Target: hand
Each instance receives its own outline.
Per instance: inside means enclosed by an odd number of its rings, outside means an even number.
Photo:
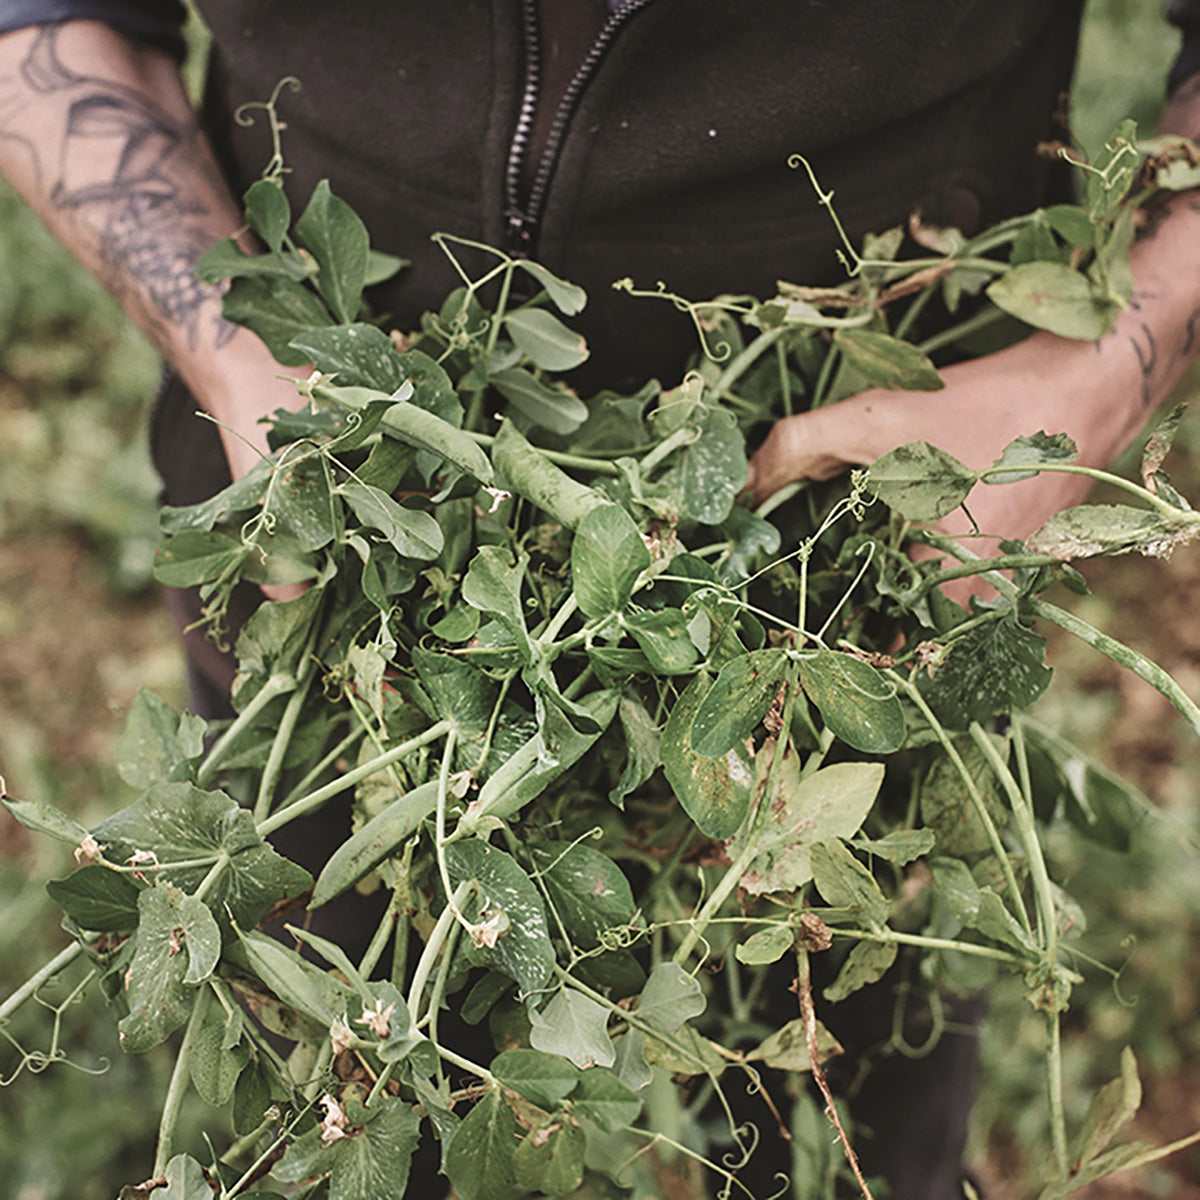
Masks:
[[[751,462],[749,488],[758,502],[795,479],[828,479],[853,466],[866,465],[901,444],[922,440],[940,447],[975,469],[990,465],[1014,438],[1040,431],[1069,433],[1079,448],[1079,462],[1103,467],[1133,438],[1146,416],[1137,357],[1111,336],[1099,344],[1076,342],[1041,333],[998,353],[944,369],[945,389],[935,392],[895,392],[872,388],[837,404],[778,421]],[[1082,501],[1090,483],[1085,477],[1047,473],[1015,485],[977,485],[965,504],[989,542],[972,544],[979,554],[989,556],[999,538],[1026,538],[1056,512]],[[939,522],[939,529],[957,538],[971,533],[971,522],[961,509]],[[955,582],[948,590],[960,602],[982,586],[973,579]]]

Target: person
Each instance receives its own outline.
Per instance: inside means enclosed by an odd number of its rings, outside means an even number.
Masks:
[[[260,418],[300,402],[291,381],[253,336],[222,321],[219,288],[198,284],[190,268],[206,246],[242,227],[236,198],[270,157],[263,124],[245,130],[232,119],[238,104],[263,98],[283,76],[300,75],[303,89],[283,100],[289,192],[295,207],[322,176],[363,216],[376,244],[413,264],[372,300],[400,328],[411,327],[456,281],[428,234],[438,229],[533,256],[590,291],[580,325],[593,352],[578,381],[621,387],[655,375],[672,382],[695,343],[689,323],[664,304],[653,310],[607,287],[620,274],[700,299],[721,291],[770,296],[779,277],[806,283],[838,282],[834,230],[786,159],[798,151],[812,161],[852,238],[905,222],[911,213],[970,232],[1064,194],[1062,171],[1035,150],[1057,132],[1053,116],[1073,69],[1082,0],[1013,0],[1009,2],[761,0],[749,7],[726,0],[458,0],[453,4],[363,0],[201,0],[214,42],[199,118],[180,83],[180,0],[0,0],[0,170],[160,346],[175,375],[157,409],[152,439],[169,504],[197,502],[252,466],[267,445]],[[753,459],[750,486],[762,497],[795,478],[826,478],[910,440],[929,439],[974,467],[990,463],[1013,437],[1041,429],[1071,433],[1086,464],[1105,465],[1127,444],[1200,348],[1200,196],[1176,196],[1133,249],[1134,303],[1096,345],[1039,333],[1002,352],[946,368],[940,393],[868,392],[776,424]],[[895,1196],[955,1196],[972,1062],[961,1054],[954,1084],[931,1084],[941,1099],[920,1131],[919,1103],[892,1105],[891,1142],[914,1138]],[[982,528],[1020,537],[1081,496],[1081,480],[1058,474],[972,496],[971,509]],[[1186,35],[1162,129],[1200,138],[1200,0],[1173,0],[1169,14]],[[220,705],[230,667],[197,641],[191,659],[209,705]]]

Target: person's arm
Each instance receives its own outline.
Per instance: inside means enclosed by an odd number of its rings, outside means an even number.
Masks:
[[[1200,350],[1200,191],[1176,195],[1133,247],[1134,302],[1099,343],[1076,341],[1041,332],[1001,352],[944,369],[945,390],[934,392],[896,392],[872,389],[836,404],[778,422],[753,459],[750,485],[755,497],[764,498],[795,479],[827,479],[854,465],[866,464],[899,445],[921,439],[948,451],[973,468],[990,465],[1013,438],[1040,431],[1069,433],[1079,446],[1079,462],[1106,467],[1130,442]],[[1016,485],[977,486],[966,503],[983,531],[1007,537],[1026,537],[1057,511],[1082,501],[1089,485],[1086,477],[1048,474]],[[1200,140],[1200,75],[1181,85],[1163,117],[1162,130]],[[941,523],[954,536],[969,533],[969,521],[960,510]]]
[[[179,373],[206,411],[221,424],[222,441],[235,477],[251,468],[267,445],[259,418],[281,407],[299,407],[296,391],[257,337],[222,320],[219,288],[197,282],[191,268],[215,240],[235,233],[242,223],[239,210],[223,181],[184,92],[176,62],[167,53],[132,42],[102,22],[81,20],[22,29],[0,35],[0,170],[72,253],[103,282]]]

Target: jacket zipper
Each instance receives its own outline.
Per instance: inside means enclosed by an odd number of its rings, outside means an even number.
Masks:
[[[526,256],[533,252],[545,205],[546,195],[557,164],[562,141],[585,88],[620,30],[635,13],[653,0],[626,0],[610,14],[562,97],[547,135],[545,146],[523,206],[520,194],[520,173],[525,158],[540,91],[540,34],[535,0],[522,0],[526,70],[525,86],[520,111],[510,147],[506,171],[506,209],[509,249],[514,254]]]

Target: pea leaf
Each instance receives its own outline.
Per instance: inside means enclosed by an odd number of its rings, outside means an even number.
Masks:
[[[503,319],[504,328],[522,354],[540,368],[552,371],[570,370],[584,362],[588,356],[587,344],[583,337],[568,327],[548,310],[537,308],[526,308],[507,313]]]
[[[444,544],[442,531],[436,520],[427,512],[406,508],[380,489],[350,479],[338,489],[363,525],[379,530],[402,556],[431,561],[440,554]]]
[[[295,237],[298,243],[312,254],[319,268],[315,284],[340,324],[353,323],[360,307],[369,256],[369,235],[363,222],[345,202],[332,194],[327,180],[321,180],[316,186],[304,211],[295,224]]]
[[[907,520],[934,520],[950,513],[966,499],[978,476],[951,455],[925,442],[913,442],[899,447],[875,461],[869,469],[868,487],[885,503]]]
[[[544,908],[536,886],[510,855],[477,839],[468,839],[446,846],[446,860],[451,882],[456,885],[470,879],[476,884],[474,895],[465,907],[467,919],[475,925],[499,919],[500,931],[493,945],[483,944],[478,947],[478,957],[488,965],[509,975],[525,994],[546,986],[555,958],[548,933]]]
[[[499,1200],[516,1181],[513,1163],[515,1149],[523,1132],[498,1088],[492,1088],[480,1099],[462,1121],[455,1132],[446,1151],[446,1174],[461,1200]]]
[[[777,961],[792,948],[795,942],[795,932],[788,924],[774,924],[761,929],[735,948],[735,955],[738,961],[748,965],[766,965]]]
[[[400,358],[392,341],[382,330],[371,324],[359,322],[312,330],[293,339],[292,347],[301,353],[323,374],[335,375],[338,385],[369,387],[391,395],[399,390],[406,380]]]
[[[0,796],[0,803],[22,826],[35,832],[42,833],[71,845],[79,845],[89,833],[84,827],[61,810],[43,801],[25,801]]]
[[[1098,1156],[1109,1144],[1118,1131],[1134,1117],[1141,1103],[1142,1091],[1135,1057],[1131,1049],[1126,1046],[1121,1053],[1121,1073],[1119,1077],[1106,1084],[1094,1095],[1073,1147],[1071,1170],[1075,1172]]]
[[[140,889],[128,876],[99,865],[87,865],[64,878],[49,881],[45,886],[48,894],[80,928],[98,932],[123,932],[133,930],[138,924],[138,900]]]
[[[920,806],[923,822],[936,833],[938,849],[946,855],[964,856],[983,852],[991,847],[987,832],[961,776],[950,757],[944,754],[936,759],[921,790]],[[1000,796],[994,775],[982,753],[974,743],[965,740],[956,745],[964,766],[974,783],[986,810],[998,828],[1002,828],[1007,819],[1007,813]]]
[[[598,1066],[584,1070],[571,1097],[571,1111],[575,1115],[591,1121],[605,1131],[614,1133],[635,1121],[640,1113],[642,1103],[636,1092],[625,1084],[610,1070]]]
[[[516,1049],[503,1052],[492,1061],[490,1070],[502,1083],[540,1107],[552,1112],[575,1087],[581,1077],[579,1068],[562,1056],[534,1049]]]
[[[260,179],[251,184],[243,196],[243,204],[248,223],[252,229],[272,251],[279,252],[291,221],[290,205],[281,184],[273,180]]]
[[[688,1020],[703,1013],[706,1003],[701,987],[695,978],[675,962],[663,962],[654,968],[638,999],[637,1010],[638,1016],[663,1033],[673,1033]]]
[[[593,949],[600,944],[601,937],[608,929],[630,925],[637,909],[629,882],[619,866],[603,853],[583,844],[550,843],[530,848],[531,857],[540,867],[540,877],[549,897],[571,937],[584,949]]]
[[[303,551],[313,551],[328,545],[339,532],[339,515],[334,506],[329,465],[324,455],[313,455],[279,462],[266,510],[275,521],[274,536],[293,539]]]
[[[329,1200],[377,1200],[385,1196],[403,1196],[407,1186],[412,1156],[420,1138],[420,1121],[408,1103],[398,1098],[383,1096],[374,1100],[370,1109],[356,1102],[346,1103],[345,1111],[349,1124],[349,1135],[326,1145],[321,1142],[321,1127],[312,1128],[295,1141],[271,1172],[281,1182],[297,1182],[315,1176],[329,1175]]]
[[[249,1060],[249,1051],[242,1038],[242,1013],[236,1007],[228,1015],[220,1004],[210,1003],[195,1037],[188,1066],[192,1081],[197,1091],[206,1102],[215,1107],[224,1107],[232,1098],[237,1081]]]
[[[1200,526],[1167,518],[1154,511],[1123,505],[1084,505],[1068,509],[1053,516],[1027,540],[1030,552],[1048,555],[1061,561],[1094,556],[1119,554],[1134,550],[1149,556],[1166,557],[1179,545],[1197,536]]]
[[[1031,435],[1018,437],[1006,447],[993,466],[1022,468],[1041,464],[1074,461],[1079,453],[1074,442],[1068,435],[1062,433],[1051,435],[1042,431]],[[988,473],[983,480],[989,484],[1006,484],[1032,478],[1038,473],[1034,470],[1016,469],[1000,473]]]
[[[712,757],[723,755],[744,741],[764,718],[792,672],[790,659],[782,648],[753,651],[725,664],[697,708],[690,733],[691,745],[698,754]]]
[[[521,597],[522,566],[512,562],[507,550],[499,546],[486,545],[479,548],[472,560],[462,584],[462,597],[465,602],[482,612],[495,616],[516,641],[526,661],[532,659],[532,648],[526,627]]]
[[[1085,190],[1090,216],[1095,221],[1105,220],[1114,213],[1134,179],[1140,160],[1140,153],[1137,146],[1137,123],[1127,118],[1121,121],[1106,139],[1100,152],[1095,155],[1092,164],[1093,170],[1087,172]]]
[[[120,1043],[126,1052],[139,1053],[162,1042],[189,1018],[196,996],[195,989],[183,983],[189,958],[183,951],[181,905],[187,897],[179,889],[165,882],[142,891],[138,898],[139,918],[134,955],[127,974],[127,1001],[130,1013],[119,1022]]]
[[[1073,246],[1090,249],[1096,246],[1096,227],[1086,209],[1080,206],[1067,204],[1048,206],[1043,212],[1051,228]]]
[[[238,930],[238,949],[256,976],[285,1004],[311,1021],[323,1032],[327,1030],[335,1018],[345,1015],[356,999],[354,992],[335,978],[274,939],[256,931]]]
[[[927,854],[936,845],[936,837],[931,829],[911,829],[891,832],[880,839],[856,838],[852,843],[855,847],[875,856],[880,857],[899,866],[905,865]]]
[[[635,695],[622,694],[618,706],[618,713],[625,739],[626,757],[620,778],[609,794],[610,801],[618,807],[623,807],[625,797],[648,781],[661,763],[661,734],[645,707]]]
[[[563,435],[571,434],[587,420],[588,410],[583,401],[564,386],[540,380],[523,367],[510,367],[498,371],[489,376],[489,381],[514,408],[536,426]]]
[[[328,311],[318,298],[303,285],[289,278],[257,276],[233,279],[223,299],[222,312],[227,320],[250,329],[266,344],[276,361],[285,366],[303,366],[307,361],[305,355],[290,346],[293,340],[313,330],[324,328],[332,324]]]
[[[153,786],[144,797],[97,825],[91,833],[105,848],[106,857],[123,862],[140,851],[152,852],[161,868],[155,876],[191,893],[222,854],[229,860],[205,898],[212,911],[222,916],[227,904],[237,924],[254,925],[272,904],[305,890],[313,882],[307,872],[276,853],[256,832],[251,814],[221,791],[206,792],[187,783],[169,783]],[[172,867],[172,864],[197,861],[196,865]]]
[[[585,1153],[588,1140],[582,1128],[568,1120],[551,1118],[534,1128],[516,1147],[513,1162],[515,1176],[518,1184],[537,1193],[554,1196],[562,1196],[576,1191],[583,1182]]]
[[[891,904],[883,894],[873,876],[854,856],[841,840],[831,839],[812,846],[812,867],[815,886],[830,907],[839,911],[839,916],[863,920],[873,927],[882,925],[890,914]],[[832,915],[822,913],[823,919],[830,920]]]
[[[212,1194],[212,1190],[205,1178],[201,1165],[189,1155],[181,1154],[172,1157],[167,1164],[164,1173],[166,1185],[162,1190],[161,1200],[209,1200]]]
[[[724,839],[733,835],[741,825],[749,808],[755,770],[743,747],[736,747],[719,756],[705,756],[698,753],[691,745],[691,730],[697,711],[711,685],[709,675],[702,673],[696,676],[675,703],[663,732],[661,748],[664,773],[681,805],[703,833],[710,837]]]
[[[607,1032],[609,1012],[607,1008],[579,992],[569,988],[557,991],[541,1010],[532,1010],[529,1014],[531,1027],[530,1042],[535,1049],[551,1054],[561,1055],[582,1069],[596,1065],[607,1067],[615,1062],[615,1050]]]
[[[757,836],[759,852],[740,881],[741,888],[754,895],[795,890],[812,878],[812,846],[832,838],[850,838],[860,829],[873,804],[884,777],[883,764],[863,763],[839,763],[824,767],[808,777],[801,779],[799,757],[792,748],[775,770],[772,795],[763,798],[769,805],[767,822]],[[730,855],[736,858],[744,849],[742,837],[734,837],[729,846]],[[765,779],[770,769],[766,754],[760,771]]]
[[[167,539],[155,552],[153,574],[156,581],[174,587],[192,587],[234,573],[252,552],[241,539],[218,531],[185,530]]]
[[[885,974],[897,957],[898,948],[895,943],[882,943],[863,940],[854,945],[834,982],[824,989],[824,997],[832,1003],[837,1003],[861,988],[877,981]]]
[[[1037,261],[1015,266],[988,286],[987,295],[997,307],[1030,325],[1070,338],[1082,340],[1098,340],[1110,329],[1117,310],[1116,305],[1100,296],[1087,277],[1061,263]]]
[[[583,288],[562,279],[537,262],[525,258],[517,261],[517,266],[533,277],[546,291],[552,302],[564,315],[575,315],[585,307],[587,297]]]
[[[820,713],[828,729],[843,742],[864,753],[888,755],[903,745],[906,732],[903,710],[893,685],[873,666],[849,654],[820,650],[799,657],[799,676],[804,691]]]
[[[845,357],[863,376],[872,385],[888,389],[931,391],[943,389],[944,383],[930,359],[915,346],[885,333],[861,329],[843,329],[836,330],[834,341]]]
[[[660,674],[678,674],[687,672],[696,664],[697,652],[688,632],[688,619],[680,609],[667,608],[659,610],[647,610],[625,614],[623,623],[635,640],[653,669]]]
[[[797,1018],[788,1022],[769,1036],[757,1047],[747,1054],[748,1061],[762,1061],[768,1066],[783,1070],[796,1071],[810,1071],[812,1064],[807,1042],[807,1035],[802,1018]],[[817,1022],[817,1054],[819,1064],[841,1053],[845,1050],[837,1039],[821,1022]]]
[[[705,413],[699,428],[699,436],[684,449],[680,456],[680,480],[684,508],[694,521],[715,526],[728,518],[735,498],[745,485],[748,475],[744,440],[733,414],[724,409],[710,408]]]
[[[651,556],[634,521],[624,509],[613,503],[587,511],[577,526],[571,550],[572,577],[579,607],[587,617],[596,618],[622,611],[629,602],[639,575],[651,564]]]
[[[183,941],[188,953],[188,967],[183,982],[190,985],[199,985],[213,973],[220,957],[222,940],[220,929],[210,910],[203,901],[193,896],[185,895],[179,905],[180,926],[183,934]]]
[[[1140,466],[1140,473],[1146,488],[1156,491],[1155,480],[1170,449],[1182,419],[1186,411],[1186,404],[1181,403],[1173,407],[1171,411],[1156,424],[1149,436],[1144,448]]]
[[[953,730],[965,730],[972,722],[1027,707],[1043,694],[1052,676],[1052,671],[1044,662],[1046,639],[1022,626],[1012,615],[971,628],[954,642],[932,680],[921,682],[927,703],[942,724]]]
[[[185,780],[191,775],[196,761],[203,755],[206,724],[201,717],[179,713],[159,697],[143,689],[138,694],[130,708],[118,747],[118,772],[124,782],[135,788],[144,789],[155,783]]]

